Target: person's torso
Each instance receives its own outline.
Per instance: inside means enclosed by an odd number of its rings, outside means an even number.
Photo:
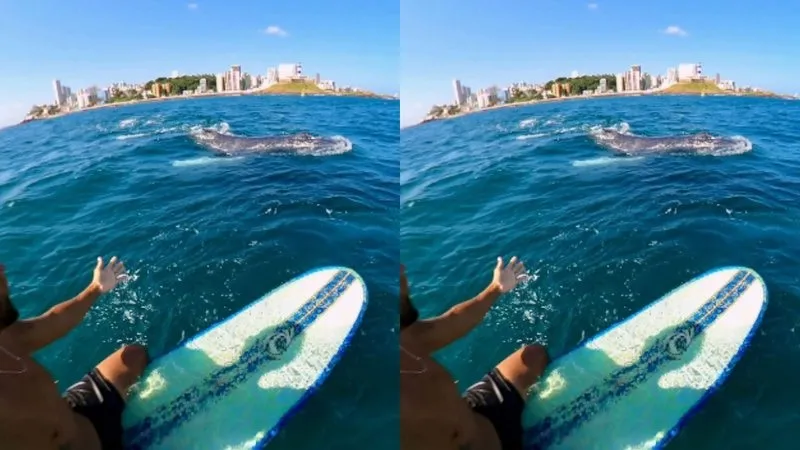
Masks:
[[[0,340],[0,345],[20,359],[20,361],[0,350],[0,442],[3,442],[3,450],[22,449],[54,449],[67,448],[78,450],[97,448],[92,445],[93,439],[86,435],[85,425],[76,421],[76,415],[61,396],[53,378],[41,365],[28,355],[22,352],[7,340]],[[81,446],[73,446],[79,442]]]
[[[487,420],[473,412],[458,391],[455,381],[445,368],[432,358],[420,355],[421,360],[417,361],[407,355],[401,355],[400,394],[401,412],[401,448],[419,450],[500,450],[499,440],[493,428]]]

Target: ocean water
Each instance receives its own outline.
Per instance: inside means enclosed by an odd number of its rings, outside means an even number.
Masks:
[[[555,358],[693,277],[721,265],[749,265],[765,278],[770,295],[768,308],[754,340],[725,383],[668,447],[672,449],[795,449],[800,389],[792,382],[800,367],[800,102],[765,99],[685,96],[579,100],[504,109],[421,125],[401,131],[401,258],[408,269],[412,298],[423,315],[437,314],[477,293],[489,282],[496,256],[518,256],[526,263],[536,280],[501,298],[478,329],[437,356],[454,374],[462,390],[523,343],[543,342]],[[742,136],[753,145],[750,151],[728,156],[670,155],[618,158],[592,141],[588,134],[597,126],[618,127],[628,124],[632,133],[654,136],[706,131],[718,136]]]
[[[395,342],[398,242],[398,105],[397,101],[314,97],[240,97],[169,101],[97,110],[0,130],[0,261],[6,264],[14,302],[24,316],[36,314],[78,293],[90,281],[95,257],[119,255],[133,275],[132,281],[98,301],[80,327],[36,356],[54,374],[62,391],[123,343],[145,343],[156,357],[300,273],[325,265],[346,265],[358,271],[367,281],[371,302],[356,338],[323,387],[271,443],[270,449],[353,448],[360,443],[397,437],[397,356],[385,350]],[[296,132],[345,137],[353,149],[327,155],[259,155],[236,158],[216,158],[189,138],[192,130],[202,126],[228,129],[233,133],[250,136]]]

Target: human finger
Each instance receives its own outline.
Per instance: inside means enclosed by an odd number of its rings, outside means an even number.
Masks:
[[[518,260],[519,259],[515,256],[513,256],[510,260],[507,266],[507,268],[511,268],[513,270]]]

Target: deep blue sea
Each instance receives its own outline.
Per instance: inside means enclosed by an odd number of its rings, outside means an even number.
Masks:
[[[498,301],[480,328],[438,355],[464,389],[523,343],[545,343],[554,358],[697,275],[723,265],[746,265],[761,273],[769,288],[769,305],[758,333],[727,381],[670,445],[669,449],[796,449],[800,414],[800,388],[793,381],[800,372],[800,102],[769,99],[685,96],[577,100],[496,110],[409,128],[401,131],[401,255],[409,275],[412,299],[424,315],[437,314],[479,292],[490,280],[496,256],[520,256],[536,279]],[[616,157],[593,142],[587,134],[595,126],[613,127],[627,122],[632,133],[654,136],[706,132],[716,135],[746,137],[752,144],[751,152],[728,156],[665,155],[633,158]]]
[[[145,343],[155,357],[231,314],[292,277],[324,265],[344,265],[356,269],[368,283],[370,302],[360,331],[326,383],[270,445],[271,449],[353,449],[366,442],[397,441],[397,356],[393,329],[397,320],[398,214],[398,102],[351,98],[299,97],[237,97],[169,101],[89,111],[0,130],[0,261],[6,265],[14,302],[24,316],[36,314],[75,295],[89,283],[96,256],[120,256],[134,276],[131,282],[98,301],[79,328],[36,356],[54,374],[62,391],[123,343]],[[216,158],[190,139],[189,132],[200,127],[223,127],[236,134],[251,136],[303,132],[324,136],[343,136],[353,144],[351,152],[322,156],[260,155],[238,158]]]

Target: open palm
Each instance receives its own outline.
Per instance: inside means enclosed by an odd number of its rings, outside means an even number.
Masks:
[[[116,258],[118,257],[112,257],[107,266],[104,266],[102,257],[98,257],[97,264],[93,274],[93,283],[98,286],[103,293],[111,291],[121,282],[125,282],[129,278],[123,263]]]
[[[518,283],[529,280],[529,276],[526,271],[524,264],[515,257],[511,258],[508,264],[504,268],[502,256],[497,258],[497,265],[494,270],[493,279],[493,283],[498,286],[501,292],[505,293],[514,289]]]

